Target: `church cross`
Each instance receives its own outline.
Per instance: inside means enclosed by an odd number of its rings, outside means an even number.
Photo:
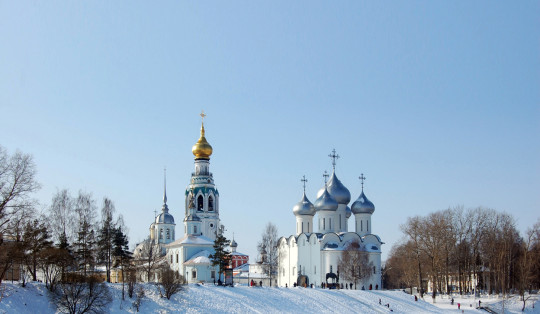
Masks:
[[[158,211],[154,210],[155,217],[153,218],[157,217],[157,212]]]
[[[366,178],[363,174],[362,172],[361,175],[359,178],[361,180],[362,190],[363,191],[364,184],[364,180],[366,180]]]
[[[308,181],[305,177],[305,175],[302,176],[304,177],[300,180],[303,182],[303,186],[304,192],[305,194],[306,182],[308,182]]]
[[[200,115],[202,119],[202,122],[204,122],[204,118],[207,116],[204,112],[204,110],[202,110]]]
[[[340,158],[340,156],[336,154],[336,150],[334,149],[333,149],[331,154],[328,155],[332,160],[333,169],[335,170],[336,160]]]
[[[326,170],[325,170],[323,175],[325,183],[325,187],[327,183],[327,177],[328,179],[329,175]]]

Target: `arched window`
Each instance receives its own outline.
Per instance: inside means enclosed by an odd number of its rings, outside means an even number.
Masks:
[[[194,234],[197,234],[197,226],[194,226]]]
[[[166,235],[167,239],[170,239],[170,229],[166,229]]]
[[[212,211],[214,210],[214,206],[213,197],[211,196],[209,196],[208,203],[208,211]]]
[[[197,210],[203,210],[203,196],[201,195],[199,195],[197,199]]]
[[[159,239],[163,239],[163,229],[160,229]]]

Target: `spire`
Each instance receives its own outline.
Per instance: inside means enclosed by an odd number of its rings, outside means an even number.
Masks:
[[[166,188],[166,168],[164,168],[164,192],[163,201],[165,205],[167,203]]]
[[[334,172],[335,171],[336,159],[339,159],[340,157],[340,156],[336,154],[336,150],[334,148],[332,151],[332,154],[327,155],[332,159],[332,164]]]
[[[361,175],[359,178],[361,181],[362,191],[363,193],[364,181],[366,178],[363,174],[362,172]]]

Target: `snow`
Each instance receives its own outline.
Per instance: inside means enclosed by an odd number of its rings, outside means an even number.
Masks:
[[[469,306],[471,299],[455,298],[455,305],[451,305],[449,298],[437,299],[435,304],[431,304],[431,298],[427,297],[423,300],[414,301],[414,296],[398,291],[325,290],[317,288],[301,288],[249,287],[245,286],[225,287],[194,284],[188,286],[186,290],[175,295],[169,300],[161,298],[155,284],[143,284],[145,295],[140,308],[140,313],[303,313],[388,313],[391,309],[395,313],[462,313],[457,308],[457,302],[463,303],[462,310],[467,313],[487,313]],[[1,288],[5,290],[5,296],[0,302],[0,313],[56,313],[53,305],[49,303],[44,283],[28,283],[26,288],[21,288],[20,284],[3,282]],[[134,299],[129,299],[126,291],[126,301],[121,300],[121,284],[108,284],[115,300],[109,305],[108,312],[115,313],[136,313],[132,305]],[[505,301],[505,312],[510,313],[521,313],[521,304],[516,297]],[[484,299],[481,304],[496,308],[501,303],[501,299]],[[539,303],[534,310],[531,306],[532,302],[528,302],[526,313],[540,313]],[[389,304],[389,308],[384,305]]]
[[[206,250],[204,250],[196,254],[189,260],[184,263],[184,265],[198,265],[196,264],[203,265],[210,265],[211,261],[209,257],[211,253]]]

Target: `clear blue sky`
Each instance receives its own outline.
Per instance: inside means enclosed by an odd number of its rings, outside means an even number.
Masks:
[[[277,224],[280,235],[290,235],[296,230],[292,207],[302,198],[301,175],[308,177],[307,192],[311,202],[323,184],[323,170],[332,171],[328,155],[334,147],[340,156],[336,174],[351,192],[353,202],[360,193],[359,173],[366,175],[365,193],[376,206],[372,228],[385,242],[383,259],[401,236],[399,226],[409,217],[460,205],[467,207],[485,206],[513,214],[521,231],[532,225],[540,215],[540,1],[499,2],[487,1],[322,1],[141,1],[0,1],[0,144],[12,152],[17,149],[34,155],[42,188],[36,195],[43,207],[48,205],[56,189],[68,188],[75,195],[80,188],[93,193],[100,203],[104,196],[110,197],[129,225],[131,244],[146,238],[155,210],[162,208],[163,166],[167,167],[168,202],[177,223],[177,235],[183,232],[184,192],[194,167],[191,147],[199,137],[200,111],[205,109],[207,138],[214,148],[210,166],[220,193],[221,218],[230,239],[234,232],[240,251],[256,257],[256,243],[266,222]]]

